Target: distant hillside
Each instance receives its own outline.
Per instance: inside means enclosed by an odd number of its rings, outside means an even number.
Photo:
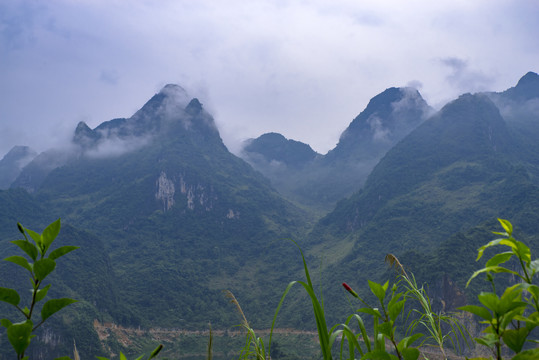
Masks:
[[[27,146],[14,146],[0,161],[0,189],[8,189],[13,181],[18,177],[24,167],[37,156],[36,152]]]
[[[319,221],[310,236],[315,253],[331,252],[338,255],[327,259],[331,283],[337,283],[341,280],[357,281],[360,289],[365,280],[385,274],[383,260],[386,253],[402,256],[422,275],[435,284],[443,278],[462,286],[474,267],[474,253],[477,246],[489,239],[489,223],[492,231],[497,217],[511,219],[520,230],[523,238],[537,240],[538,225],[539,188],[534,171],[539,163],[522,145],[533,141],[535,134],[515,131],[512,122],[503,118],[494,102],[490,100],[491,94],[466,94],[451,102],[413,131],[387,153],[370,174],[362,190],[339,202],[335,209]],[[342,264],[346,264],[347,278],[342,279]],[[539,112],[529,112],[530,118],[539,119]],[[482,232],[471,230],[480,225]],[[409,256],[411,250],[418,255]]]
[[[83,300],[40,331],[35,341],[45,343],[44,351],[31,356],[48,359],[71,349],[75,338],[79,351],[90,357],[123,350],[133,356],[152,343],[142,334],[139,342],[122,345],[122,338],[112,334],[99,340],[94,324],[111,329],[123,326],[148,332],[150,328],[197,331],[211,327],[224,331],[239,322],[235,308],[221,293],[225,288],[233,291],[253,327],[267,329],[286,283],[303,279],[299,251],[288,239],[297,240],[304,250],[315,282],[321,281],[329,322],[342,322],[343,312],[349,310],[340,284],[345,281],[367,296],[366,279],[383,280],[392,275],[383,263],[385,253],[392,252],[423,281],[429,281],[436,306],[450,309],[469,300],[469,295],[480,288],[461,289],[464,282],[476,266],[474,262],[475,248],[488,239],[498,216],[513,221],[519,236],[537,250],[539,235],[539,75],[528,72],[514,88],[498,93],[464,94],[434,113],[414,89],[391,88],[376,96],[343,133],[338,145],[326,155],[317,154],[307,145],[271,132],[249,142],[243,154],[249,163],[231,154],[223,143],[213,119],[198,99],[193,99],[178,85],[167,85],[131,117],[109,120],[93,129],[83,122],[75,127],[71,147],[52,149],[31,158],[6,190],[0,190],[0,254],[5,257],[15,250],[9,241],[18,238],[16,221],[38,231],[60,216],[64,225],[60,243],[81,245],[81,249],[59,264],[55,291]],[[315,329],[306,294],[297,289],[287,299],[278,320],[279,328]],[[0,268],[4,275],[2,287],[26,282],[6,261]],[[0,343],[0,355],[8,348]],[[183,348],[178,341],[171,348]]]
[[[390,88],[371,99],[365,110],[356,117],[342,134],[336,147],[325,155],[316,154],[308,145],[291,140],[286,140],[281,134],[265,134],[257,139],[251,140],[244,146],[242,156],[256,169],[269,178],[274,186],[286,196],[302,204],[325,210],[331,209],[337,201],[360,189],[371,170],[387,151],[411,131],[425,120],[432,110],[422,98],[418,91],[410,88]]]
[[[102,314],[98,318],[128,326],[179,327],[189,329],[205,328],[209,320],[215,326],[225,327],[235,323],[236,314],[222,294],[222,290],[230,289],[241,299],[244,310],[254,314],[252,324],[267,324],[273,315],[260,309],[272,308],[280,296],[274,286],[300,265],[289,260],[294,249],[283,238],[300,238],[311,218],[309,214],[286,201],[270,186],[268,181],[242,160],[228,152],[220,137],[212,117],[197,99],[188,99],[180,86],[168,85],[130,118],[113,120],[91,129],[82,122],[77,126],[72,146],[68,151],[52,150],[37,157],[25,167],[11,187],[22,186],[33,194],[14,188],[0,195],[17,197],[29,203],[28,212],[38,212],[40,207],[47,210],[37,218],[39,224],[61,217],[72,226],[75,244],[83,236],[97,237],[102,244],[102,261],[91,255],[97,245],[87,241],[77,256],[86,256],[76,271],[63,271],[65,290],[75,292],[91,304],[80,317],[92,322],[92,313]],[[98,282],[104,279],[105,271],[110,282],[99,283],[99,291],[104,297],[97,299],[87,293],[93,281],[82,279],[88,276]],[[91,344],[77,341],[79,351],[102,356]],[[61,152],[60,163],[48,155]],[[65,338],[63,346],[72,346],[72,341]],[[12,229],[18,219],[12,215]],[[24,216],[20,221],[34,222]],[[32,210],[33,202],[40,205]],[[13,238],[1,236],[6,241]]]

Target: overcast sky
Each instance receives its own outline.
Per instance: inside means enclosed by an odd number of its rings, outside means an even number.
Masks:
[[[92,128],[112,118],[130,116],[167,83],[180,84],[213,114],[225,143],[233,151],[238,141],[272,131],[309,144],[318,152],[325,153],[335,146],[340,134],[374,96],[390,86],[414,86],[430,104],[437,108],[462,93],[486,90],[501,91],[514,85],[528,71],[539,72],[539,1],[459,0],[324,0],[315,1],[257,0],[124,0],[0,0],[0,159],[13,145],[28,145],[40,151],[68,139],[79,121],[84,121]]]

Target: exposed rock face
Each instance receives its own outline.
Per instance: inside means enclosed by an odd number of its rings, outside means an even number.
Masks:
[[[169,210],[174,204],[174,199],[175,189],[173,181],[167,178],[166,172],[161,172],[161,173],[157,181],[156,180],[157,191],[155,195],[156,199],[162,200],[163,206],[163,211]]]
[[[179,175],[179,180],[175,177],[168,177],[166,173],[162,171],[159,177],[156,181],[156,188],[155,199],[162,201],[162,208],[165,212],[171,209],[176,203],[175,197],[176,189],[175,183],[178,185],[179,193],[185,196],[187,209],[192,210],[199,206],[206,211],[211,211],[217,198],[211,186],[207,189],[205,185],[199,183],[195,185],[187,183],[183,175]],[[239,212],[235,212],[231,210],[226,215],[227,218],[235,218],[239,217]]]
[[[466,297],[463,291],[451,280],[446,273],[438,283],[434,284],[435,286],[431,288],[433,300],[435,301],[435,306],[440,306],[439,311],[448,312],[455,311],[458,307],[466,305]]]
[[[229,209],[227,215],[225,216],[229,219],[239,219],[240,217],[240,212],[238,211],[234,211],[233,209]]]

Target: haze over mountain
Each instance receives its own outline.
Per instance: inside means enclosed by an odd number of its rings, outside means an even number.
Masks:
[[[192,98],[178,85],[167,85],[131,117],[109,120],[92,129],[82,121],[75,127],[71,146],[52,149],[36,156],[27,149],[17,148],[0,162],[15,170],[19,151],[33,158],[5,190],[0,190],[0,255],[6,257],[15,249],[7,242],[17,237],[16,221],[36,231],[61,216],[63,225],[61,244],[79,244],[82,248],[59,264],[54,294],[68,294],[82,301],[43,329],[36,340],[44,352],[31,354],[45,358],[67,354],[76,338],[78,350],[90,356],[127,350],[113,334],[104,340],[97,336],[97,325],[105,323],[135,328],[206,329],[209,320],[215,329],[225,329],[238,323],[234,309],[220,293],[226,288],[234,292],[253,327],[269,328],[274,310],[288,281],[302,279],[298,250],[286,238],[299,241],[312,268],[321,261],[328,320],[342,321],[341,314],[347,309],[340,285],[344,280],[364,294],[366,280],[387,275],[382,259],[389,251],[431,282],[434,299],[449,308],[470,300],[461,285],[474,269],[473,260],[459,255],[460,248],[471,252],[486,238],[496,216],[509,219],[533,248],[538,248],[539,220],[539,106],[539,75],[529,72],[511,89],[498,93],[464,94],[434,113],[417,91],[406,88],[390,88],[374,97],[343,133],[338,145],[324,156],[313,151],[310,146],[274,133],[265,134],[246,145],[244,156],[258,171],[226,149],[212,117],[198,99]],[[304,329],[315,328],[305,299],[297,291],[284,306],[277,326]],[[1,263],[0,272],[10,274],[0,286],[15,287],[25,281],[11,264]],[[446,298],[458,292],[458,298]]]
[[[284,194],[305,205],[318,207],[322,209],[330,209],[340,199],[350,195],[361,187],[369,173],[386,152],[426,119],[433,111],[426,103],[417,90],[410,88],[390,88],[371,99],[365,110],[356,117],[342,134],[337,145],[325,155],[316,154],[309,146],[274,134],[265,134],[256,139],[249,140],[245,145],[241,154],[245,160],[271,180],[273,185]]]
[[[537,132],[519,132],[520,124],[514,122],[514,114],[503,117],[493,101],[491,93],[464,94],[448,104],[419,126],[388,152],[375,167],[361,190],[338,204],[335,209],[319,221],[311,234],[312,242],[319,243],[318,250],[340,255],[328,258],[328,274],[338,273],[343,264],[347,264],[347,269],[361,279],[375,278],[384,272],[383,255],[389,253],[404,256],[409,263],[404,263],[424,275],[431,283],[432,289],[436,289],[443,279],[457,284],[457,288],[452,288],[451,293],[464,293],[464,285],[474,268],[475,249],[489,240],[489,230],[494,230],[496,217],[511,219],[519,230],[519,237],[527,240],[534,249],[539,249],[538,223],[539,181],[536,168],[539,164],[537,156],[530,156],[528,145],[537,140]],[[517,92],[531,94],[527,101],[538,101],[533,95],[539,88],[539,83],[525,90],[521,90],[522,79],[513,91],[504,92],[502,96]],[[539,111],[530,111],[525,119],[518,119],[533,128],[539,124]],[[411,251],[424,255],[406,256]],[[433,296],[440,301],[441,292]],[[451,304],[447,298],[439,303]],[[351,282],[359,281],[352,276]]]
[[[37,156],[36,152],[27,146],[14,146],[0,161],[0,189],[7,189],[16,178],[17,178],[24,167]]]
[[[5,200],[0,206],[9,208],[12,225],[19,221],[33,229],[59,217],[76,229],[87,229],[101,241],[88,244],[80,251],[80,256],[91,256],[96,247],[104,246],[107,262],[86,265],[82,261],[77,272],[95,274],[112,263],[114,283],[101,283],[102,300],[94,303],[87,295],[88,283],[65,279],[65,285],[86,301],[87,331],[94,331],[92,316],[130,326],[164,326],[197,329],[205,327],[209,319],[216,326],[225,326],[236,316],[220,292],[225,288],[242,297],[246,311],[271,305],[279,296],[266,282],[256,280],[262,275],[269,280],[282,277],[282,272],[271,273],[270,268],[277,266],[285,272],[293,268],[282,255],[293,250],[279,238],[298,238],[310,216],[281,197],[260,174],[227,150],[222,141],[212,118],[197,99],[190,99],[178,85],[167,85],[130,118],[110,120],[93,129],[80,122],[74,132],[73,145],[57,158],[51,156],[61,150],[51,150],[39,155],[25,167],[10,189],[0,193]],[[98,354],[96,344],[85,342],[89,354]],[[66,339],[54,354],[73,346],[71,341]],[[10,251],[9,246],[4,246],[2,252]],[[270,319],[269,314],[259,322]],[[13,233],[4,229],[4,235]]]

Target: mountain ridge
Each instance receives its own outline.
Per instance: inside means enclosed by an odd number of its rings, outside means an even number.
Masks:
[[[17,235],[16,220],[35,229],[61,216],[68,237],[72,236],[89,250],[87,259],[83,250],[67,265],[58,289],[93,301],[65,315],[54,328],[67,352],[73,345],[61,331],[64,319],[74,330],[76,322],[108,321],[124,326],[196,329],[205,328],[209,319],[216,329],[238,323],[234,309],[220,293],[224,288],[233,291],[254,328],[268,326],[285,284],[302,277],[301,256],[287,238],[296,239],[311,266],[323,257],[324,299],[329,321],[342,321],[341,314],[348,308],[343,299],[341,284],[345,280],[365,294],[363,281],[387,275],[382,259],[388,251],[409,261],[411,266],[428,268],[419,274],[432,274],[434,292],[447,293],[447,284],[460,284],[470,266],[462,266],[460,257],[447,254],[483,241],[485,228],[498,216],[511,219],[529,235],[539,227],[539,159],[532,154],[537,147],[534,126],[539,120],[539,114],[532,105],[525,108],[526,119],[517,117],[512,106],[500,106],[514,100],[503,93],[464,94],[432,115],[418,93],[391,87],[356,117],[357,121],[342,141],[356,140],[358,146],[343,154],[321,174],[336,180],[318,188],[305,181],[304,198],[325,195],[324,202],[337,202],[335,208],[324,213],[316,204],[298,206],[274,189],[269,179],[226,149],[213,120],[198,99],[188,97],[181,87],[168,86],[165,91],[173,95],[157,93],[130,118],[113,119],[92,129],[82,122],[75,127],[73,148],[42,153],[26,166],[17,181],[31,185],[27,190],[14,187],[0,191],[0,212],[5,229],[1,229],[2,254],[10,256],[7,241]],[[339,199],[345,168],[362,156],[360,136],[374,141],[374,133],[389,135],[391,121],[406,123],[407,118],[413,125],[375,162],[365,182],[349,182],[352,195]],[[296,176],[317,175],[311,164],[325,159],[306,145],[273,133],[270,139],[266,160],[275,159],[296,170],[282,173]],[[291,293],[280,315],[278,327],[314,328],[315,324],[306,320],[310,311],[301,294]],[[76,346],[89,354],[100,355],[94,329],[80,327],[76,335],[89,340]],[[101,303],[87,293],[101,286],[105,295]],[[421,263],[430,257],[439,261],[449,257],[451,263],[435,269],[436,261]],[[523,104],[534,104],[537,99],[531,95],[516,99]],[[47,172],[35,171],[38,161],[49,167]],[[111,338],[115,351],[126,351]],[[100,278],[84,287],[94,273]],[[356,128],[363,128],[361,134],[350,136]],[[446,303],[458,304],[462,297]],[[527,79],[524,84],[536,83]]]
[[[244,145],[241,156],[255,168],[269,178],[274,186],[286,196],[301,204],[318,208],[323,212],[331,209],[339,199],[349,196],[361,186],[372,169],[384,154],[407,134],[424,121],[433,110],[423,99],[417,90],[410,88],[393,88],[387,89],[370,100],[367,106],[349,125],[342,133],[338,144],[325,155],[312,153],[300,163],[291,160],[290,147],[294,140],[283,141],[284,137],[280,133],[281,141],[270,143],[266,140],[270,134],[265,134]],[[304,148],[309,146],[303,143]]]

